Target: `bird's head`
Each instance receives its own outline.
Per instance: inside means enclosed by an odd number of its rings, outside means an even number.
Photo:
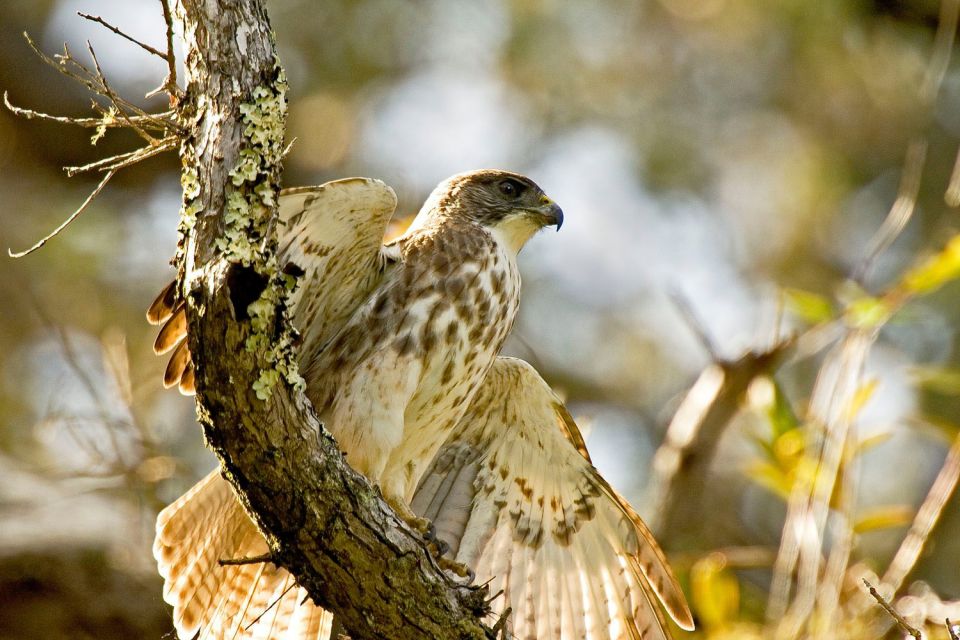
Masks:
[[[440,183],[423,206],[417,218],[449,218],[465,220],[483,227],[493,234],[495,238],[517,252],[535,232],[546,226],[554,225],[559,229],[563,221],[563,213],[559,206],[545,194],[539,186],[527,177],[518,174],[500,170],[480,170],[455,175]]]

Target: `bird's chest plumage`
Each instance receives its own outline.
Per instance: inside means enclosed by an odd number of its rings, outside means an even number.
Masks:
[[[463,415],[512,327],[519,303],[520,279],[514,256],[484,231],[472,233],[451,229],[412,238],[401,249],[399,257],[382,282],[334,340],[309,364],[308,394],[352,464],[373,479],[414,489],[417,477]],[[398,493],[408,492],[397,486]]]
[[[422,337],[420,344],[423,361],[420,387],[407,408],[406,421],[414,430],[438,427],[437,421],[443,421],[442,428],[449,430],[465,411],[474,392],[500,350],[511,328],[518,308],[520,279],[514,259],[494,244],[481,254],[428,277],[421,296],[425,303],[418,319]]]

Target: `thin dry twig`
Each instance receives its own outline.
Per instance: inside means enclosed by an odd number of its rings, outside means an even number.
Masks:
[[[172,103],[177,103],[182,97],[182,93],[177,83],[176,61],[173,42],[174,42],[174,24],[173,15],[170,7],[169,0],[160,0],[162,10],[166,27],[166,41],[167,51],[165,57],[168,69],[167,75],[158,91],[162,88],[166,90],[170,97]],[[147,93],[148,98],[155,92]]]
[[[98,80],[103,93],[116,108],[121,104],[121,97],[115,93],[107,81],[95,52],[90,41],[86,41],[87,48],[95,67],[97,80]],[[155,145],[157,140],[137,124],[130,120],[125,110],[117,108],[116,113],[127,125],[131,129],[139,135],[147,142],[151,145]]]
[[[105,171],[115,171],[137,163],[164,152],[175,149],[179,143],[179,139],[174,136],[169,136],[151,145],[145,146],[138,149],[95,161],[86,165],[65,167],[68,176],[72,177],[77,174],[94,170]]]
[[[716,346],[712,339],[709,335],[704,325],[697,316],[692,307],[688,299],[678,290],[672,290],[668,292],[668,296],[680,314],[686,324],[694,334],[713,362],[720,362],[722,359]]]
[[[861,579],[868,589],[870,594],[880,605],[896,622],[903,632],[908,634],[918,640],[922,640],[922,636],[920,631],[908,623],[878,591],[865,579]]]
[[[79,208],[55,229],[31,247],[23,251],[17,252],[8,249],[8,255],[13,258],[20,258],[30,254],[42,247],[51,239],[57,235],[78,218],[115,174],[117,170],[110,170],[104,177]]]
[[[217,561],[219,566],[237,566],[253,564],[261,564],[273,561],[273,556],[269,553],[260,554],[260,555],[236,558],[222,558]]]
[[[294,581],[270,604],[256,617],[246,626],[244,630],[248,631],[261,620],[263,616],[279,603],[291,590],[297,586],[297,583]]]
[[[897,196],[887,216],[872,238],[865,256],[854,273],[853,279],[863,286],[877,259],[900,235],[914,213],[921,183],[923,165],[926,158],[928,143],[925,138],[916,138],[910,144],[907,150],[902,174]]]
[[[56,69],[61,73],[85,86],[91,92],[104,97],[108,97],[108,91],[97,74],[75,59],[65,43],[63,53],[52,57],[43,52],[25,31],[24,36],[28,44],[37,56],[46,63]],[[171,123],[160,119],[154,114],[150,114],[131,102],[115,94],[111,101],[117,110],[129,114],[131,112],[144,118],[163,128],[169,127]]]
[[[850,410],[855,395],[860,386],[864,362],[876,336],[876,331],[852,330],[831,352],[818,375],[810,401],[811,423],[820,429],[811,435],[820,441],[810,447],[817,472],[805,482],[797,482],[791,493],[768,601],[767,618],[776,628],[776,638],[795,638],[809,619],[816,602],[817,582],[822,564],[822,546],[829,513],[830,499],[840,479],[841,462],[854,416]],[[796,583],[794,599],[790,599],[795,577]]]
[[[132,130],[147,142],[146,146],[79,166],[65,167],[67,174],[72,177],[78,173],[96,170],[107,173],[79,208],[54,230],[27,250],[16,252],[8,249],[8,254],[15,258],[26,256],[40,248],[77,219],[119,170],[177,147],[182,132],[175,122],[175,112],[170,110],[157,114],[151,114],[117,94],[107,80],[91,43],[86,43],[93,65],[93,70],[77,61],[65,43],[63,53],[52,57],[42,52],[28,34],[23,33],[27,43],[41,60],[109,102],[109,109],[94,100],[92,107],[101,116],[97,118],[78,118],[57,116],[13,106],[4,92],[3,104],[13,113],[29,119],[38,119],[98,129],[91,142],[95,144],[107,128],[124,128]],[[166,54],[131,37],[99,17],[81,13],[81,17],[99,23],[118,35],[139,45],[150,53],[166,60],[169,69],[175,71],[172,43],[172,19],[166,0],[161,0],[168,26],[168,50]],[[179,98],[173,73],[165,81],[164,86],[170,88],[172,101]]]
[[[153,47],[129,35],[121,30],[117,27],[105,21],[102,17],[89,14],[82,12],[76,12],[79,16],[92,22],[98,23],[117,35],[136,45],[153,55],[157,56],[166,61],[167,56]]]
[[[90,128],[104,127],[109,128],[121,128],[126,125],[118,120],[106,120],[102,117],[92,118],[87,118],[67,116],[57,116],[17,106],[10,102],[8,91],[3,92],[3,105],[14,114],[28,120],[36,119]],[[130,120],[145,128],[157,131],[166,131],[173,127],[174,112],[170,110],[148,118],[140,116],[129,116]],[[169,119],[162,127],[155,125],[156,118]]]
[[[895,593],[899,590],[904,580],[918,561],[923,547],[936,524],[946,504],[955,491],[960,475],[960,433],[954,440],[938,475],[919,509],[907,534],[882,579],[883,584],[891,585]]]
[[[960,640],[960,635],[959,637],[957,633],[954,626],[948,617],[945,621],[945,625],[948,633],[951,640]]]

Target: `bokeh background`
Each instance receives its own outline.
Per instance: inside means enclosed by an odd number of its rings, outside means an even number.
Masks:
[[[890,287],[910,265],[940,250],[960,227],[960,213],[943,199],[960,146],[960,62],[947,60],[939,87],[929,79],[940,5],[934,0],[611,0],[593,3],[556,0],[271,0],[268,5],[291,88],[285,185],[294,186],[350,175],[374,176],[392,185],[400,197],[399,217],[411,216],[435,184],[452,173],[482,167],[504,167],[531,175],[566,211],[563,231],[538,235],[520,256],[525,281],[522,313],[507,351],[531,361],[567,398],[589,432],[588,443],[598,468],[648,516],[652,457],[680,400],[710,361],[770,348],[777,339],[840,315],[846,301]],[[155,513],[214,465],[193,418],[193,401],[161,388],[163,362],[153,355],[144,310],[171,275],[179,200],[178,161],[170,154],[124,170],[69,229],[30,257],[0,263],[0,638],[160,637],[170,629],[150,551]],[[943,463],[959,424],[958,285],[949,284],[910,303],[885,327],[867,357],[855,425],[865,445],[858,461],[852,565],[882,574]],[[748,637],[765,633],[764,611],[789,493],[784,452],[767,410],[769,380],[751,394],[726,431],[701,493],[709,497],[685,534],[661,537],[691,592],[705,637]],[[95,13],[156,47],[164,46],[160,3],[147,0],[38,0],[6,3],[0,27],[0,87],[16,105],[67,115],[89,115],[90,95],[33,56],[21,31],[53,54],[66,42],[80,59],[89,39],[116,91],[138,98],[162,82],[164,63],[75,14]],[[114,131],[91,147],[89,130],[18,118],[0,110],[0,247],[22,250],[51,230],[86,198],[100,176],[67,178],[61,169],[133,148],[134,135]],[[960,502],[950,499],[905,590],[960,599]],[[911,140],[926,144],[914,216],[858,286],[849,281],[896,198]],[[788,360],[774,377],[800,424],[825,352],[811,349]],[[139,102],[155,111],[164,108],[160,97]]]

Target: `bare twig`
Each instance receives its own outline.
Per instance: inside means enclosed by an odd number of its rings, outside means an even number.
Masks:
[[[24,37],[34,53],[46,63],[68,77],[80,83],[93,93],[108,98],[107,92],[96,73],[77,61],[72,55],[68,47],[64,44],[64,53],[52,57],[43,52],[25,31]],[[111,100],[119,110],[126,112],[132,112],[145,118],[165,129],[170,124],[159,119],[156,115],[148,113],[136,105],[116,95],[115,100]]]
[[[853,279],[863,286],[874,265],[875,261],[899,236],[914,213],[921,182],[922,172],[928,146],[926,139],[918,138],[912,141],[907,149],[902,176],[897,196],[887,216],[872,238],[865,256],[855,271]]]
[[[173,15],[170,7],[169,0],[160,0],[166,28],[166,39],[167,51],[165,57],[168,68],[168,72],[162,86],[166,89],[171,98],[171,103],[177,103],[182,97],[182,92],[179,88],[177,81],[176,63],[174,47],[174,24]]]
[[[87,48],[95,67],[97,79],[104,95],[109,99],[116,109],[118,115],[126,124],[146,141],[153,146],[158,141],[137,124],[130,120],[125,110],[121,108],[121,104],[124,102],[112,89],[107,81],[91,43],[86,41]],[[133,107],[142,115],[147,115],[142,111],[137,107]]]
[[[180,141],[172,135],[157,141],[155,145],[149,145],[138,149],[95,161],[86,165],[65,167],[67,175],[72,177],[76,174],[95,170],[104,171],[115,171],[127,167],[164,152],[175,149]]]
[[[248,631],[262,619],[262,617],[279,603],[286,595],[290,591],[297,586],[297,583],[294,581],[272,602],[257,616],[246,626],[244,630]]]
[[[945,625],[948,633],[951,640],[960,640],[960,635],[959,637],[957,633],[954,626],[948,617],[945,621]]]
[[[722,359],[716,346],[707,331],[704,325],[696,315],[688,299],[679,290],[672,290],[668,292],[669,298],[680,313],[685,323],[695,335],[713,362],[720,362]]]
[[[820,430],[811,435],[820,441],[811,446],[811,462],[817,470],[808,480],[795,483],[788,502],[788,508],[768,601],[767,619],[777,626],[776,638],[795,638],[814,609],[817,582],[822,564],[822,546],[831,497],[838,481],[841,462],[854,416],[850,410],[855,395],[860,386],[864,362],[876,336],[876,331],[853,330],[831,351],[818,375],[810,402],[810,424]],[[794,601],[789,600],[795,576],[797,586]]]
[[[48,241],[57,235],[76,219],[88,206],[115,174],[117,170],[111,169],[104,177],[79,208],[54,230],[28,249],[18,252],[14,252],[8,248],[8,255],[13,258],[20,258],[26,256],[42,247]]]
[[[86,118],[66,116],[57,116],[20,107],[12,104],[9,99],[9,94],[5,91],[3,95],[4,106],[14,114],[28,120],[36,119],[90,128],[102,127],[113,128],[120,128],[126,125],[118,120],[111,121],[100,118]],[[146,128],[161,131],[169,130],[174,126],[172,119],[174,111],[166,111],[147,118],[140,116],[129,116],[130,120]],[[159,126],[155,123],[157,118],[164,119],[163,126]]]
[[[675,539],[697,534],[689,524],[698,520],[694,514],[700,511],[702,491],[716,448],[728,424],[739,410],[742,398],[752,381],[759,376],[772,374],[789,353],[794,342],[788,338],[766,350],[749,352],[735,360],[718,360],[705,368],[676,411],[668,427],[664,440],[653,458],[653,476],[648,493],[649,502],[654,505],[651,525],[662,535],[671,536]]]
[[[861,579],[868,589],[870,594],[880,605],[896,622],[903,632],[908,634],[918,640],[922,640],[922,636],[920,631],[908,623],[893,607],[866,579]]]
[[[492,629],[494,636],[500,638],[506,638],[507,631],[506,629],[506,625],[512,612],[512,607],[507,607],[503,612],[494,625]]]
[[[228,558],[218,559],[218,566],[236,566],[254,564],[261,564],[274,561],[271,553],[265,553],[256,556],[252,556],[236,558]]]
[[[134,44],[151,54],[157,56],[166,61],[167,55],[127,34],[114,25],[112,25],[99,16],[92,15],[82,12],[77,12],[79,16],[87,20],[100,24],[112,32]]]

